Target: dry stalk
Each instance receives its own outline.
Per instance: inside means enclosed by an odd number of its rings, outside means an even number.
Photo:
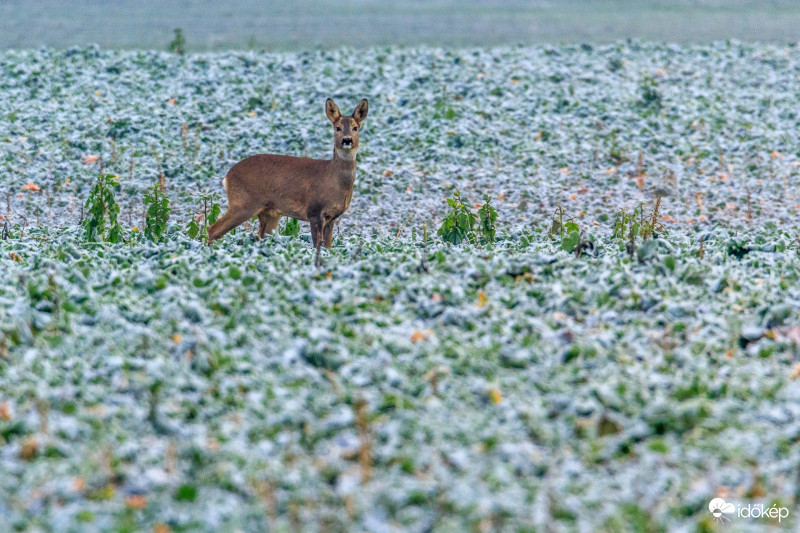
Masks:
[[[354,407],[356,418],[355,422],[360,441],[358,456],[361,469],[362,485],[370,481],[372,474],[372,448],[373,444],[371,430],[367,410],[367,403],[362,397],[356,400]]]
[[[182,143],[184,151],[185,153],[188,149],[187,142],[188,126],[186,122],[183,122],[181,128],[181,133]]]

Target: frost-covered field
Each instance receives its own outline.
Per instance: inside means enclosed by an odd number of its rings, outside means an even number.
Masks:
[[[0,242],[0,530],[83,531],[553,531],[714,531],[708,505],[710,498],[793,509],[776,528],[794,528],[800,487],[800,259],[797,242],[800,68],[797,49],[735,43],[684,47],[632,43],[603,47],[536,47],[483,50],[383,49],[281,54],[227,53],[178,57],[155,52],[110,52],[94,49],[0,53],[0,213],[11,234]],[[362,96],[369,99],[354,198],[322,269],[314,268],[306,223],[300,236],[253,241],[254,226],[241,229],[209,248],[189,239],[184,230],[203,191],[222,192],[218,181],[237,159],[262,151],[328,157],[332,136],[322,108],[327,95],[349,111]],[[444,246],[434,233],[454,188],[476,204],[487,193],[500,214],[495,246]],[[119,176],[118,198],[127,244],[86,244],[77,223],[100,167]],[[666,231],[631,255],[611,236],[616,212],[652,202],[662,195],[660,220]],[[143,194],[163,171],[173,207],[169,239],[158,246],[141,239]],[[557,204],[596,242],[595,253],[577,258],[547,235]],[[767,529],[766,520],[734,518],[725,531]]]

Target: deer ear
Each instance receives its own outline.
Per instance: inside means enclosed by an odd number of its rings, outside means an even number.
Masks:
[[[340,118],[341,116],[339,109],[332,99],[328,98],[326,101],[326,107],[325,105],[326,114],[328,118],[331,122],[334,122]]]
[[[366,117],[368,113],[368,102],[366,99],[362,99],[354,110],[353,117],[360,125]]]

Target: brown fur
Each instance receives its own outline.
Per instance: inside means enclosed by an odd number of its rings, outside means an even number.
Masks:
[[[228,210],[218,221],[209,228],[209,244],[231,230],[257,214],[259,221],[259,238],[273,231],[277,226],[281,216],[288,216],[311,223],[312,238],[315,248],[319,249],[320,243],[330,249],[334,221],[348,209],[352,195],[356,168],[356,155],[359,143],[359,131],[368,111],[368,101],[362,99],[351,116],[342,116],[333,100],[327,99],[325,108],[327,116],[334,128],[334,150],[332,160],[321,160],[281,155],[261,154],[248,157],[232,167],[223,180],[228,199]],[[353,146],[345,145],[345,140],[351,140]]]

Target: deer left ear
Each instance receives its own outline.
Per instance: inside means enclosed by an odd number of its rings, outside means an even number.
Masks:
[[[366,117],[368,113],[368,102],[366,99],[362,99],[356,107],[352,116],[358,123],[360,125]]]

